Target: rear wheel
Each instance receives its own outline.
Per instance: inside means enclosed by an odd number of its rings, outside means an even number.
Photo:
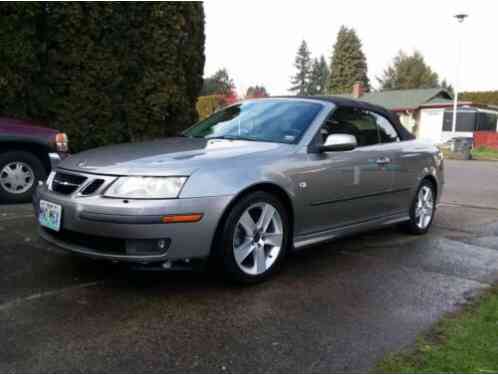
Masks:
[[[427,179],[422,181],[415,196],[410,209],[410,220],[402,225],[410,234],[425,234],[429,229],[433,220],[436,208],[435,202],[436,194],[435,187],[433,183]]]
[[[31,198],[37,181],[46,179],[46,172],[41,162],[36,156],[31,153],[23,151],[10,151],[0,155],[0,202],[13,203],[28,202]]]
[[[289,245],[290,225],[287,210],[278,198],[265,192],[255,192],[244,197],[233,206],[224,223],[217,250],[220,255],[225,273],[232,280],[244,283],[253,283],[261,281],[267,278],[278,269],[285,255]]]

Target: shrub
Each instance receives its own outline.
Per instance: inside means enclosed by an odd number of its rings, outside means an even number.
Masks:
[[[30,118],[47,122],[51,126],[67,132],[74,151],[111,143],[141,140],[174,134],[195,121],[197,117],[195,106],[197,96],[201,88],[204,63],[204,16],[202,3],[193,2],[174,3],[0,3],[0,87],[2,91],[0,98],[0,112],[4,115]]]
[[[196,107],[198,115],[200,120],[207,118],[209,116],[222,106],[224,101],[222,95],[208,95],[206,96],[202,96],[198,97]]]
[[[464,92],[459,95],[459,100],[471,101],[477,104],[494,105],[498,105],[498,91],[481,91],[479,92]]]

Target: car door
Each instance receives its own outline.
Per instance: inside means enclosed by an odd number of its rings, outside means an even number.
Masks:
[[[392,186],[392,172],[388,165],[390,160],[383,145],[380,141],[375,115],[360,108],[352,107],[338,107],[320,130],[324,140],[329,134],[352,134],[357,138],[358,146],[354,150],[348,151],[313,153],[309,154],[309,164],[305,173],[306,185],[306,199],[308,206],[307,221],[303,227],[308,233],[346,226],[368,221],[386,215],[389,211],[391,206],[388,193]]]
[[[390,171],[392,176],[392,184],[388,198],[387,204],[388,214],[394,214],[402,211],[406,211],[412,199],[412,191],[414,186],[413,179],[413,174],[409,165],[417,155],[416,153],[404,153],[403,148],[404,143],[400,141],[400,137],[395,127],[388,117],[379,113],[371,112],[376,119],[383,156],[389,159],[389,163],[385,164],[384,168]]]

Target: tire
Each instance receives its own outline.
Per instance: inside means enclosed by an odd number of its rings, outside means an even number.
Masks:
[[[17,203],[28,202],[31,200],[33,192],[37,185],[37,181],[46,179],[47,173],[41,161],[32,153],[24,151],[9,151],[4,153],[0,154],[0,202],[5,203]]]
[[[266,280],[280,268],[289,246],[291,233],[289,215],[283,203],[275,196],[266,192],[258,191],[243,197],[232,207],[223,223],[214,249],[217,260],[221,265],[225,276],[230,280],[238,283],[251,284]],[[257,225],[263,212],[267,213],[268,218],[273,211],[270,220],[266,220],[267,224]],[[266,225],[266,232],[262,229]],[[253,232],[249,233],[251,228]]]
[[[410,234],[419,235],[427,233],[431,226],[436,210],[436,190],[434,185],[429,179],[424,179],[419,186],[411,205],[410,210],[410,220],[402,224],[402,228]],[[429,201],[423,201],[423,197],[427,194],[431,195]]]

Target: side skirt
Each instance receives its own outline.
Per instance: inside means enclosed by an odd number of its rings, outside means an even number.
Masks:
[[[311,246],[320,243],[325,242],[348,235],[398,223],[410,220],[409,214],[399,214],[353,224],[346,226],[331,229],[327,230],[294,237],[294,248],[299,249]]]

